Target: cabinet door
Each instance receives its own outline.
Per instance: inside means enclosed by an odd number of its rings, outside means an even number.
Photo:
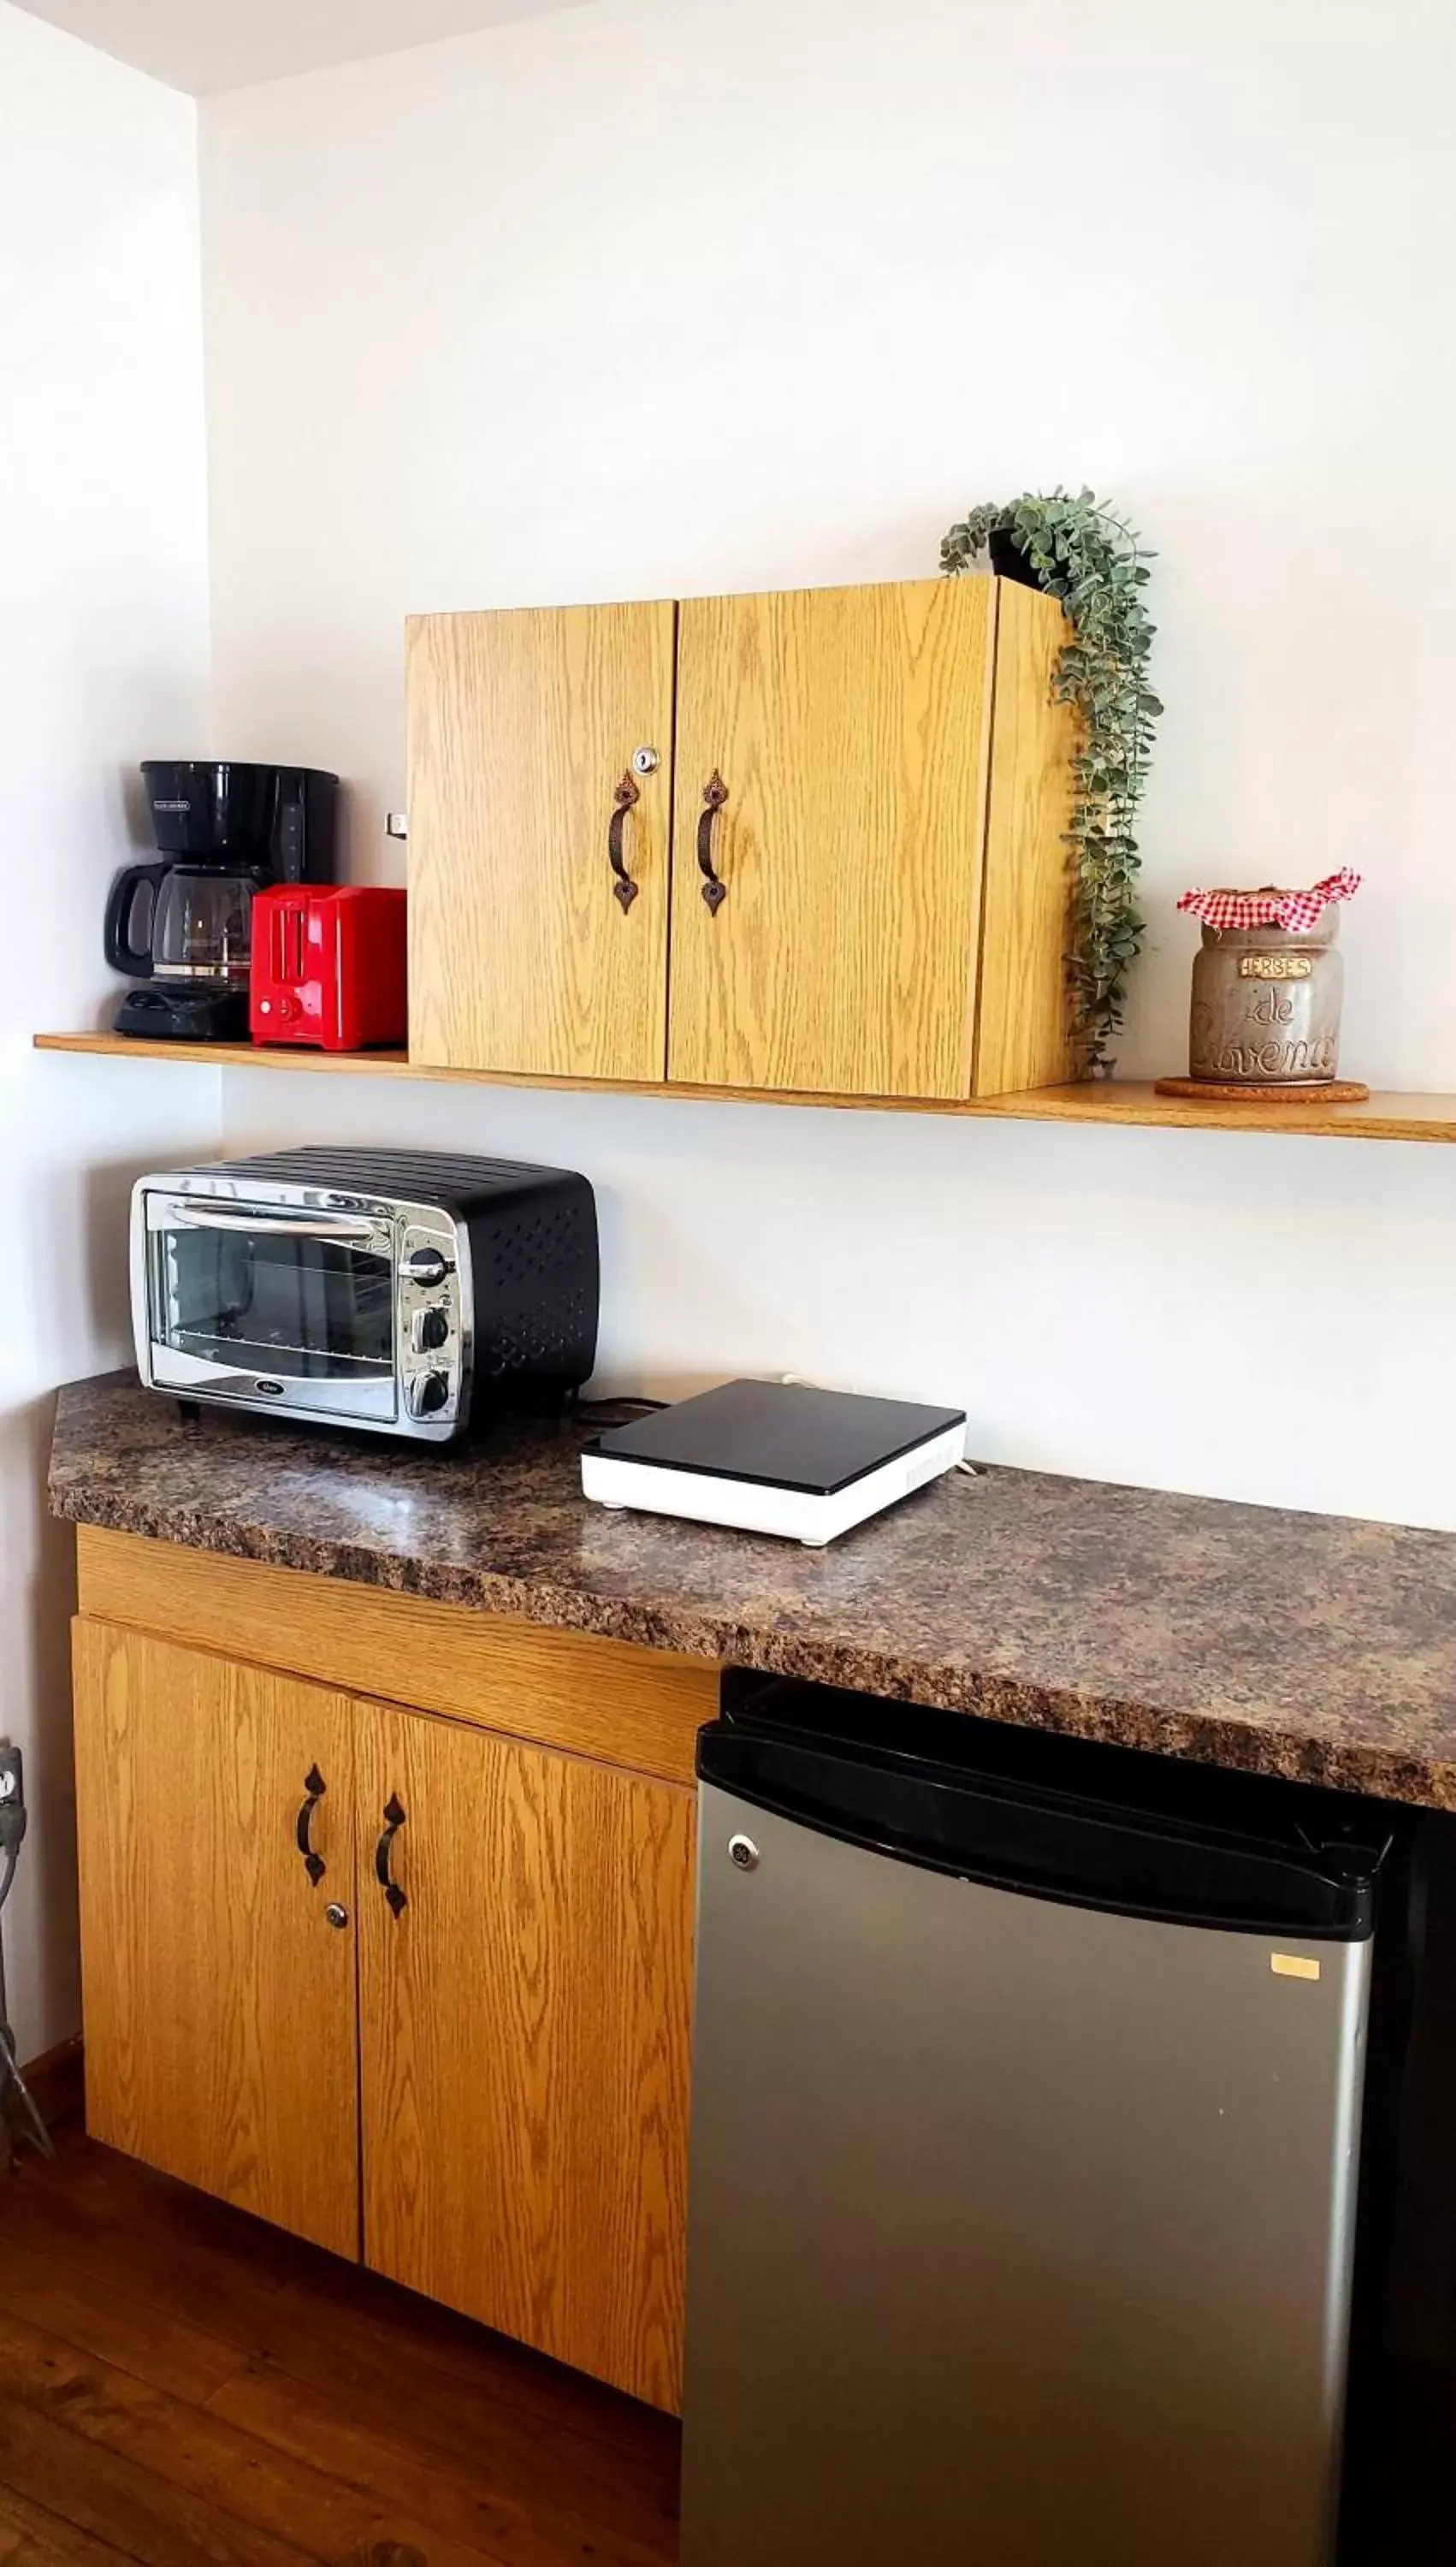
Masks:
[[[82,1618],[74,1626],[75,1703],[88,2127],[94,2137],[342,2254],[358,2256],[354,1808],[350,1701],[342,1694]],[[311,1777],[325,1785],[311,1811],[311,1845],[326,1868],[313,1881],[296,1839]],[[327,1921],[334,1900],[350,1915],[342,1931]]]
[[[360,1946],[366,2262],[388,2275],[658,2406],[676,2408],[680,2392],[692,1923],[694,1800],[690,1791],[420,1715],[372,1709],[361,1733],[361,1812],[379,1839],[394,1820],[386,1855],[395,1901],[367,1877]]]
[[[408,626],[410,1043],[414,1059],[436,1066],[634,1081],[664,1078],[675,607],[670,603],[423,616]],[[638,749],[654,751],[660,763],[646,774],[632,769]]]
[[[939,581],[711,599],[681,606],[669,1074],[676,1081],[848,1095],[967,1097],[972,1069],[991,703],[994,582]],[[724,889],[718,908],[710,907],[699,855],[710,857]],[[706,826],[707,794],[721,785],[727,796]]]

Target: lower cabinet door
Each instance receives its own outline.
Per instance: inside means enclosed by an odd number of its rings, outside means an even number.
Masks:
[[[695,1803],[690,1791],[434,1718],[360,1705],[361,2050],[365,2259],[381,2272],[664,2409],[679,2405],[683,2309]]]
[[[82,1617],[73,1629],[88,2127],[94,2137],[343,2255],[359,2256],[357,2116],[353,1709],[347,1695]]]

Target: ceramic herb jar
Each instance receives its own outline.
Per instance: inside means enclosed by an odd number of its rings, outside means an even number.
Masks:
[[[1202,948],[1194,961],[1190,1025],[1190,1078],[1222,1084],[1295,1087],[1326,1084],[1336,1077],[1344,965],[1337,947],[1339,902],[1351,896],[1360,878],[1346,871],[1305,891],[1220,891],[1187,893],[1177,906],[1203,918]]]

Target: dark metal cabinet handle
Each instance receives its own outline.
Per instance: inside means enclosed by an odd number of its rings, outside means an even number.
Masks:
[[[407,1815],[397,1796],[392,1794],[384,1809],[385,1828],[375,1852],[375,1873],[393,1914],[398,1917],[408,1903],[407,1894],[391,1876],[391,1854],[394,1841],[399,1831],[407,1822]]]
[[[296,1844],[311,1884],[317,1886],[327,1868],[324,1858],[311,1846],[311,1825],[314,1811],[326,1792],[326,1783],[315,1762],[304,1780],[305,1798],[299,1810],[296,1822]]]
[[[714,824],[718,814],[728,799],[728,790],[717,768],[704,791],[704,808],[698,824],[697,859],[703,877],[702,898],[714,917],[727,897],[728,887],[716,870],[713,855]]]
[[[624,773],[615,791],[613,814],[609,824],[608,843],[609,859],[615,878],[613,893],[625,916],[638,895],[639,887],[628,871],[623,855],[623,841],[626,816],[640,801],[640,791],[630,771]]]

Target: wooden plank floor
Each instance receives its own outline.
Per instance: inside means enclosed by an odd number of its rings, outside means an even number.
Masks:
[[[307,2567],[671,2567],[676,2560],[679,2432],[668,2419],[88,2141],[75,2126],[62,2133],[54,2167],[27,2153],[20,2174],[0,2182],[0,2566]]]

